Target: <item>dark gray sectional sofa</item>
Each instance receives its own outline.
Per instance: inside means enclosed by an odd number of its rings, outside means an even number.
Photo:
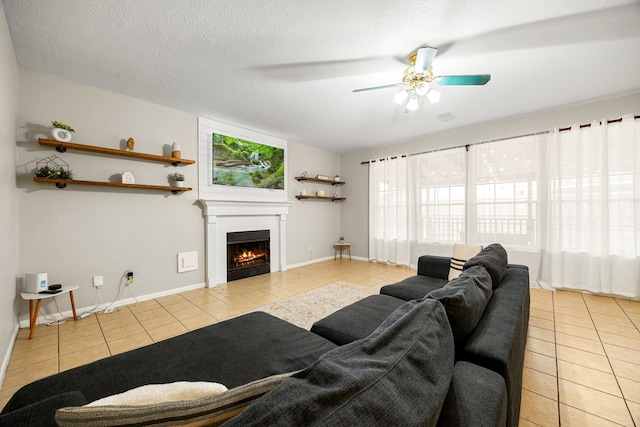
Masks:
[[[62,425],[178,425],[201,421],[205,425],[397,425],[486,426],[518,424],[524,350],[529,313],[529,289],[528,268],[506,264],[506,252],[498,245],[491,245],[466,264],[461,278],[448,283],[449,258],[424,256],[418,262],[418,275],[382,289],[381,294],[364,299],[317,322],[309,332],[263,312],[254,312],[39,380],[18,390],[0,414],[0,426],[56,425],[56,419]],[[206,381],[223,383],[231,390],[219,396],[136,408],[126,407],[81,408],[85,403],[147,384],[164,384],[179,381]]]

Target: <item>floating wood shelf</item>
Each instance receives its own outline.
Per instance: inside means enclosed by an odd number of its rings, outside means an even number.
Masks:
[[[85,151],[131,158],[147,160],[168,163],[172,164],[173,166],[194,164],[196,160],[191,160],[179,158],[161,156],[157,155],[101,147],[67,142],[63,142],[40,138],[38,141],[40,145],[56,147],[56,151],[63,153],[70,149]]]
[[[308,195],[298,195],[294,197],[299,200],[312,199],[330,200],[333,201],[342,201],[347,199],[343,197],[318,196]]]
[[[66,188],[67,185],[74,185],[97,186],[108,187],[131,188],[166,191],[170,191],[174,194],[178,194],[183,192],[193,190],[189,187],[178,187],[154,185],[134,184],[128,184],[113,182],[90,181],[41,178],[35,177],[34,181],[38,183],[46,183],[55,184],[57,188]]]
[[[300,182],[305,181],[323,183],[334,185],[343,185],[346,183],[343,181],[328,180],[309,177],[298,176],[294,178]]]

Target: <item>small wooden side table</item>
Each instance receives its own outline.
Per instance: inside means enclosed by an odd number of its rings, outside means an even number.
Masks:
[[[352,259],[350,250],[351,244],[349,243],[335,243],[334,246],[334,260],[338,258],[337,257],[338,251],[340,254],[340,258],[344,257],[343,256],[343,250],[346,249],[349,256],[349,259]]]
[[[53,294],[47,293],[33,293],[21,292],[20,294],[23,299],[29,301],[29,308],[30,332],[29,339],[31,339],[34,333],[37,322],[38,315],[41,304],[41,300],[62,295],[68,293],[70,298],[74,320],[77,320],[77,317],[74,299],[73,291],[78,289],[80,286],[63,286],[58,293]],[[36,302],[36,306],[34,311],[33,304],[34,299]]]

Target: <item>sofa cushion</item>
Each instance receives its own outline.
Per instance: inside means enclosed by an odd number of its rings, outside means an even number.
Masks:
[[[427,298],[436,299],[442,303],[445,309],[454,335],[457,339],[465,337],[473,331],[484,312],[486,306],[493,293],[491,278],[486,269],[480,266],[475,266],[465,270],[460,276],[450,282],[442,288],[433,291],[428,294]]]
[[[0,415],[0,426],[29,426],[52,427],[57,427],[54,417],[56,410],[61,407],[68,406],[79,406],[87,403],[87,399],[78,391],[72,391],[59,394],[57,394],[10,412]]]
[[[386,318],[406,301],[397,298],[385,295],[372,295],[347,306],[316,322],[312,326],[311,331],[339,345],[344,345],[356,340],[364,338],[376,330]]]
[[[62,427],[98,427],[121,426],[160,425],[178,426],[183,425],[198,425],[217,426],[239,413],[252,402],[277,387],[290,373],[278,375],[255,381],[222,393],[218,393],[192,400],[183,400],[145,405],[120,405],[69,407],[58,410],[55,417],[56,422]]]
[[[380,291],[380,294],[382,294],[394,297],[407,301],[418,299],[423,299],[430,291],[443,287],[449,280],[427,276],[418,275],[416,276],[409,277],[399,282],[394,284],[383,286]]]
[[[109,357],[59,373],[24,386],[16,392],[4,408],[3,413],[14,410],[53,395],[77,389],[90,401],[129,390],[149,383],[168,383],[178,381],[200,381],[219,382],[230,388],[276,374],[294,371],[308,367],[322,354],[337,346],[324,338],[263,312],[253,312],[127,352]]]
[[[451,380],[454,355],[453,339],[444,309],[438,301],[429,299],[422,301],[410,301],[398,308],[369,336],[328,352],[310,367],[286,379],[280,386],[251,405],[238,416],[228,421],[228,426],[266,425],[270,426],[369,425],[396,425],[409,426],[435,425]]]
[[[469,259],[463,266],[463,270],[478,265],[484,267],[489,273],[492,279],[493,286],[494,290],[500,283],[507,272],[507,265],[508,263],[506,250],[499,244],[491,244],[485,248],[475,256]]]
[[[458,277],[462,271],[463,267],[467,260],[478,254],[482,249],[482,245],[466,245],[462,244],[454,243],[453,248],[453,252],[450,263],[450,267],[448,276],[448,280],[452,280]]]
[[[505,426],[507,421],[507,392],[504,380],[499,374],[469,362],[461,361],[455,364],[451,383],[438,422],[438,426],[447,427]]]

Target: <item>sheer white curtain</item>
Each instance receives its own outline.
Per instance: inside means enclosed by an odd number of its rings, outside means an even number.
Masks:
[[[399,157],[370,161],[369,170],[369,259],[404,265],[409,265],[410,261],[409,248],[409,214],[407,202],[408,194],[407,182],[409,173],[406,157]]]
[[[625,116],[621,122],[609,124],[605,121],[593,122],[589,128],[572,127],[569,131],[555,131],[553,139],[549,145],[546,164],[548,168],[548,196],[542,248],[543,255],[539,282],[544,286],[556,288],[568,288],[636,297],[640,294],[640,125],[630,116]]]
[[[456,148],[394,159],[370,162],[369,227],[369,257],[373,260],[415,266],[419,256],[428,253],[444,253],[450,256],[452,243],[465,241],[465,148]]]

